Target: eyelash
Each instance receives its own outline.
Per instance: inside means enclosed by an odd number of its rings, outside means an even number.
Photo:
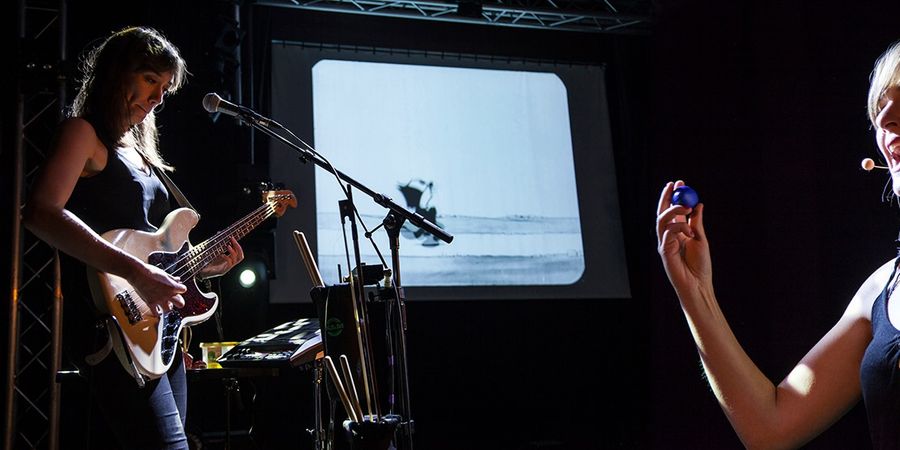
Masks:
[[[145,81],[149,84],[155,84],[159,82],[155,79],[151,77],[145,77]],[[164,92],[163,90],[163,96],[167,96],[171,93],[170,92],[167,88]]]

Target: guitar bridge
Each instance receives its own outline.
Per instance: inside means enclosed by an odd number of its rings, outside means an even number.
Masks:
[[[142,315],[138,309],[138,308],[128,291],[124,291],[116,295],[116,300],[118,301],[124,312],[126,317],[131,325],[133,325],[142,320]]]

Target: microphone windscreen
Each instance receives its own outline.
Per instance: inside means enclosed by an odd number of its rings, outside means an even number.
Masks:
[[[215,93],[208,93],[203,99],[202,104],[205,110],[210,113],[214,113],[218,112],[218,108],[221,98]]]
[[[863,169],[867,171],[871,171],[875,166],[875,165],[874,161],[870,158],[866,158],[862,160],[861,164]]]

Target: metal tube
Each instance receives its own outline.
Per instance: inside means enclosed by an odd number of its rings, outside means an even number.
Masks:
[[[59,448],[61,389],[57,376],[61,368],[63,332],[63,314],[64,298],[62,290],[60,258],[58,250],[54,249],[54,290],[53,301],[51,343],[50,387],[49,410],[50,428],[49,432],[48,445],[49,450],[55,450]],[[64,70],[67,57],[67,0],[59,0],[58,25],[59,23],[58,44],[59,48],[57,81],[58,115],[59,120],[63,120],[66,101],[67,78]]]
[[[62,323],[63,315],[62,311],[63,301],[61,282],[61,271],[59,254],[58,250],[54,249],[54,288],[52,314],[51,345],[51,358],[49,370],[49,423],[48,450],[55,450],[59,448],[60,387],[57,377],[61,365]]]
[[[23,161],[24,99],[21,79],[17,79],[17,88],[15,122],[15,143],[14,148],[13,181],[10,216],[12,220],[11,226],[9,316],[6,387],[4,450],[12,450],[13,446],[15,402],[15,374],[17,366],[19,329],[18,310],[20,276],[21,248],[21,223],[18,209],[21,202],[22,193]],[[18,24],[18,33],[17,52],[21,55],[25,29],[24,0],[19,0],[17,4]]]

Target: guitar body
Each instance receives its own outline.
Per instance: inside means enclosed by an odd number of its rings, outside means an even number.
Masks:
[[[151,379],[159,378],[170,368],[177,350],[178,338],[182,328],[206,321],[214,312],[219,298],[214,294],[200,291],[194,278],[182,279],[188,290],[183,294],[185,305],[166,313],[151,308],[125,279],[112,274],[89,269],[89,278],[95,304],[101,311],[109,313],[118,327],[117,333],[110,329],[115,352],[126,367],[132,364],[141,374]],[[181,276],[177,270],[184,265],[175,263],[192,249],[188,241],[189,233],[199,221],[199,215],[191,209],[179,208],[169,213],[160,228],[154,233],[125,229],[110,230],[101,236],[117,247],[149,264],[159,267],[176,276]],[[125,364],[130,357],[131,364]]]

